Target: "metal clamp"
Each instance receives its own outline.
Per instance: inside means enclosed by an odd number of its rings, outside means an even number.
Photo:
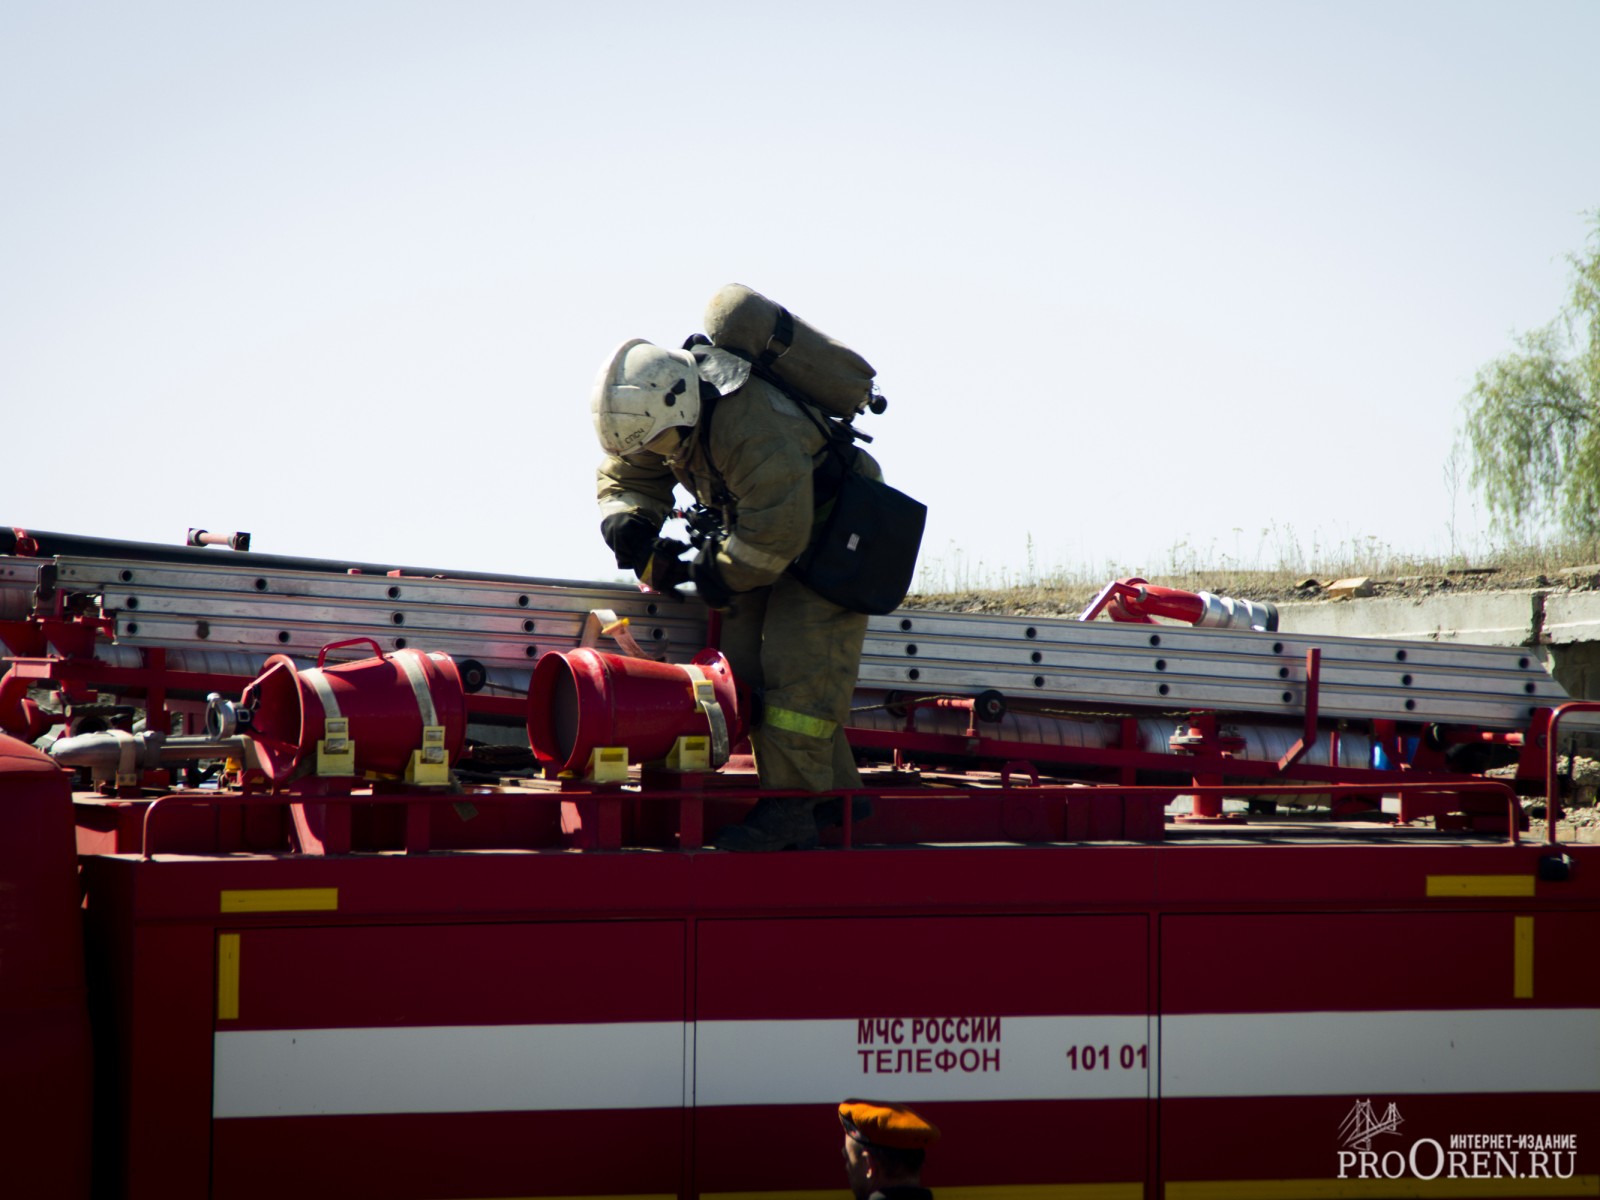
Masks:
[[[416,701],[423,724],[421,746],[412,752],[405,775],[407,782],[423,785],[447,785],[450,781],[445,727],[440,723],[428,683],[417,653],[402,651],[392,657],[406,675]]]
[[[349,735],[349,720],[342,715],[335,695],[321,667],[304,670],[300,676],[317,696],[324,713],[323,738],[318,741],[316,772],[317,777],[353,777],[356,773],[354,744]]]
[[[699,667],[691,664],[682,664],[681,668],[689,678],[692,690],[699,708],[707,718],[711,737],[710,762],[713,768],[719,768],[727,762],[731,753],[729,732],[726,717],[716,697],[713,683]]]
[[[119,753],[114,782],[117,789],[136,787],[140,784],[141,777],[139,768],[142,746],[140,739],[127,732],[119,730],[110,730],[118,745]]]

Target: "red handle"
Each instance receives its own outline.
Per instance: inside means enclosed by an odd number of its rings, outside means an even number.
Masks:
[[[373,649],[376,657],[382,658],[384,653],[378,643],[370,637],[356,637],[325,645],[318,654],[317,667],[322,669],[327,654],[329,650],[340,648],[362,643],[370,645]]]

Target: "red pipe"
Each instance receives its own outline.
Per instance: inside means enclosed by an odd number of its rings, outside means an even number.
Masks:
[[[536,664],[528,692],[527,727],[530,746],[541,763],[557,772],[587,772],[591,753],[597,747],[627,747],[629,762],[642,763],[665,759],[680,736],[711,735],[715,741],[725,732],[729,749],[743,737],[736,683],[726,658],[715,650],[702,650],[691,659],[692,674],[685,666],[608,653],[589,647],[565,652],[548,651]],[[710,683],[723,726],[720,732],[712,725],[716,713],[704,706],[696,687],[696,679]]]
[[[1079,621],[1091,621],[1109,606],[1113,606],[1111,613],[1113,620],[1140,623],[1154,623],[1150,617],[1135,613],[1128,606],[1128,601],[1137,602],[1140,595],[1139,585],[1145,582],[1137,577],[1126,580],[1113,581],[1107,584],[1078,618]]]
[[[1152,623],[1152,618],[1158,616],[1197,625],[1205,611],[1204,602],[1195,593],[1148,584],[1143,579],[1131,578],[1121,582],[1128,587],[1127,591],[1120,590],[1111,601],[1108,611],[1113,621],[1135,623]]]
[[[1276,630],[1278,619],[1276,608],[1272,604],[1221,597],[1205,592],[1198,593],[1150,584],[1142,578],[1132,577],[1107,584],[1091,604],[1079,617],[1079,621],[1090,621],[1104,609],[1114,622],[1153,624],[1155,616],[1200,627],[1237,628],[1249,627],[1269,631]]]
[[[426,724],[418,694],[419,688],[434,707],[435,722],[445,730],[444,749],[452,763],[465,745],[467,720],[465,694],[458,670],[450,656],[407,648],[365,659],[324,667],[327,650],[359,643],[378,645],[365,637],[332,643],[319,653],[317,674],[348,724],[349,739],[355,747],[357,773],[404,774],[415,750],[421,748]],[[250,732],[257,742],[265,775],[280,783],[296,777],[302,762],[315,762],[329,712],[311,672],[301,671],[290,656],[274,655],[266,660],[264,672],[245,689],[240,704],[254,712]],[[406,664],[418,673],[420,682],[413,685]]]
[[[1162,808],[1179,794],[1194,794],[1221,799],[1265,794],[1322,795],[1330,790],[1328,785],[1284,785],[1280,783],[1207,785],[1040,784],[1011,784],[1001,788],[952,785],[936,792],[916,787],[869,787],[835,790],[844,801],[842,849],[851,849],[853,830],[851,799],[858,796],[876,800],[909,800],[941,805],[960,795],[973,800],[995,800],[1021,789],[1037,799],[1081,802],[1097,797],[1124,797]],[[156,855],[155,815],[178,809],[252,805],[285,807],[306,802],[306,797],[289,790],[270,794],[217,793],[213,792],[173,793],[155,798],[143,812],[141,855],[147,860]],[[1384,790],[1403,795],[1465,793],[1498,795],[1506,802],[1509,844],[1520,845],[1519,820],[1521,813],[1520,799],[1510,785],[1497,779],[1438,783],[1387,784]],[[461,796],[449,793],[377,792],[363,790],[350,794],[318,796],[315,802],[338,808],[380,805],[432,806],[460,802]],[[801,791],[733,786],[718,794],[726,799],[805,796]],[[645,789],[628,795],[642,805],[683,800],[683,792]],[[568,788],[558,794],[567,799],[599,794],[581,788]]]
[[[1558,706],[1551,712],[1546,737],[1546,800],[1547,842],[1553,846],[1558,842],[1557,829],[1560,813],[1559,784],[1559,742],[1557,736],[1558,723],[1567,713],[1582,712],[1600,712],[1600,702],[1590,701],[1572,701]]]
[[[0,731],[28,743],[35,741],[46,733],[56,722],[56,718],[43,710],[27,696],[30,681],[21,674],[14,664],[0,680]]]
[[[1280,758],[1277,765],[1280,772],[1286,771],[1316,742],[1318,735],[1318,720],[1321,648],[1310,648],[1306,656],[1306,692],[1303,731],[1301,736],[1290,750]]]

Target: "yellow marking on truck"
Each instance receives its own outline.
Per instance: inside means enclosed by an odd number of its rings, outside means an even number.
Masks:
[[[939,1187],[936,1194],[939,1200],[1144,1200],[1145,1186],[1141,1181],[1097,1183]],[[820,1190],[789,1190],[700,1193],[700,1200],[839,1200],[845,1188]]]
[[[1535,878],[1529,874],[1483,874],[1479,875],[1427,875],[1426,880],[1426,895],[1431,898],[1460,897],[1533,897],[1535,889]]]
[[[1515,999],[1532,999],[1534,994],[1534,918],[1530,916],[1514,917],[1514,962],[1513,969],[1514,985],[1513,994]]]
[[[986,1186],[982,1187],[941,1187],[937,1194],[950,1200],[1143,1200],[1145,1191],[1143,1182],[1108,1182],[1103,1183]]]
[[[1543,1198],[1600,1196],[1600,1176],[1586,1176],[1567,1179],[1423,1179],[1414,1177],[1394,1179],[1322,1179],[1207,1181],[1176,1181],[1165,1184],[1164,1200],[1426,1200],[1433,1197]]]
[[[294,888],[223,890],[220,894],[220,911],[224,913],[258,913],[336,911],[338,907],[338,888]]]
[[[233,1020],[239,1017],[240,934],[219,934],[218,951],[217,1015],[219,1020]]]

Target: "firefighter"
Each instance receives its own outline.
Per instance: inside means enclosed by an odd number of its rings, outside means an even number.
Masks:
[[[803,790],[810,798],[762,798],[740,826],[722,830],[714,844],[730,851],[810,848],[818,839],[816,805],[829,790],[861,786],[843,728],[858,673],[868,617],[828,602],[786,572],[811,542],[815,517],[814,472],[828,460],[826,433],[779,389],[751,374],[751,363],[730,352],[702,345],[693,354],[633,339],[618,347],[599,371],[592,397],[593,420],[606,457],[597,473],[602,535],[621,566],[659,592],[692,582],[701,601],[723,613],[721,648],[738,677],[760,698],[750,735],[763,788]],[[680,484],[721,522],[690,560],[688,544],[660,536],[673,504],[673,484]],[[856,454],[854,469],[878,479],[878,467],[866,453]]]
[[[938,1129],[904,1105],[849,1099],[838,1107],[838,1116],[844,1131],[843,1153],[849,1185],[856,1200],[932,1200],[934,1194],[921,1186],[920,1177],[926,1149],[940,1137]]]

